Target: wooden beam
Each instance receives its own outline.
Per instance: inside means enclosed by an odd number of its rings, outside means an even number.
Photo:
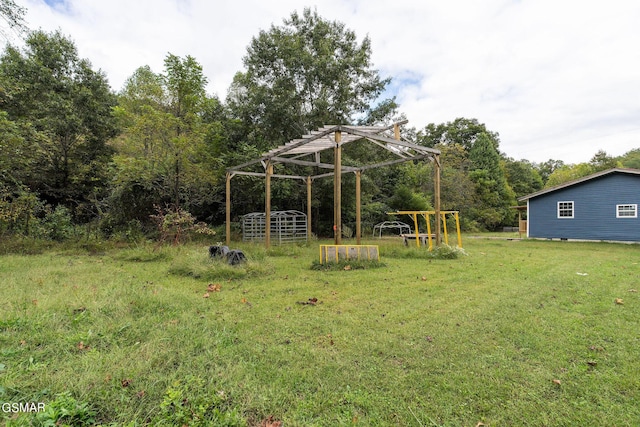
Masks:
[[[355,176],[356,174],[356,244],[359,245],[361,244],[361,171],[356,171]]]
[[[229,246],[231,237],[231,197],[230,182],[233,176],[231,173],[227,172],[226,175],[226,187],[225,185],[226,193],[226,197],[225,204],[226,210],[225,223],[226,245]]]
[[[311,241],[311,235],[312,231],[311,227],[312,221],[311,223],[312,213],[312,180],[311,176],[308,176],[306,181],[307,187],[307,241]]]
[[[341,244],[342,227],[341,220],[341,173],[342,169],[341,160],[341,131],[337,130],[335,134],[334,163],[335,168],[334,173],[334,240],[336,245]]]
[[[368,132],[362,131],[358,129],[345,127],[345,132],[355,135],[361,136],[365,138],[369,138],[374,139],[378,141],[413,149],[420,152],[427,152],[435,154],[440,154],[439,150],[405,141],[398,140],[381,135],[373,134]]]
[[[435,228],[435,240],[436,246],[440,246],[441,240],[441,216],[440,193],[440,179],[441,175],[440,166],[439,155],[434,155],[434,188]]]
[[[237,171],[232,173],[235,175],[253,176],[258,177],[266,177],[266,173],[252,172]],[[306,180],[306,176],[292,175],[276,174],[272,174],[271,177],[274,178],[282,178],[295,179]]]
[[[266,178],[265,187],[265,246],[267,249],[270,247],[271,233],[271,182],[271,177],[273,173],[273,165],[267,160],[265,174]]]

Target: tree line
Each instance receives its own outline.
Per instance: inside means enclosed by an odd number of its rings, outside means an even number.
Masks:
[[[342,23],[325,19],[309,8],[260,33],[251,40],[243,60],[244,69],[236,74],[224,100],[206,92],[207,80],[201,65],[194,57],[166,54],[163,71],[156,73],[147,65],[139,66],[116,93],[109,85],[106,74],[93,69],[90,61],[79,57],[74,42],[60,32],[33,31],[27,34],[23,49],[7,44],[0,58],[0,235],[14,234],[61,240],[80,230],[104,237],[136,238],[156,234],[169,226],[189,228],[201,223],[217,226],[224,222],[225,169],[259,157],[264,152],[326,124],[384,125],[404,118],[394,98],[381,98],[392,79],[382,77],[371,62],[371,43],[367,36],[361,41]],[[512,159],[500,151],[499,134],[472,118],[456,118],[450,122],[403,130],[403,137],[442,151],[442,209],[460,211],[464,230],[494,230],[514,223],[517,197],[613,166],[640,167],[640,149],[615,159],[600,150],[590,162],[571,166],[555,159],[540,163]],[[433,172],[431,163],[410,163],[367,171],[362,180],[363,226],[368,227],[386,219],[388,210],[430,209],[433,205]],[[231,188],[235,222],[241,214],[264,211],[264,184],[260,179],[243,178]],[[319,182],[313,196],[314,228],[319,235],[331,235],[333,193],[332,182]],[[273,209],[306,209],[305,185],[287,180],[273,182]],[[343,187],[343,221],[347,225],[355,221],[354,192],[347,182]],[[357,164],[372,154],[365,146],[355,144],[344,153],[343,164]]]

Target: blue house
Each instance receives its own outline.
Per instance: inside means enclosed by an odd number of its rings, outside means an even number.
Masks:
[[[596,173],[555,187],[542,190],[520,198],[519,201],[527,201],[527,236],[533,238],[623,241],[640,241],[640,219],[638,215],[638,205],[640,201],[640,170],[632,169],[615,168]]]

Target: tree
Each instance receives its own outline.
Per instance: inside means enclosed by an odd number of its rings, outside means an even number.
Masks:
[[[325,124],[353,124],[357,115],[368,115],[370,120],[381,120],[380,114],[395,112],[395,102],[383,101],[377,109],[370,106],[383,91],[391,79],[382,79],[372,67],[371,58],[371,44],[368,36],[359,44],[354,32],[345,28],[344,24],[326,20],[310,9],[305,8],[301,16],[296,11],[280,26],[272,26],[269,31],[261,31],[258,36],[253,38],[243,60],[246,71],[236,74],[228,98],[228,104],[234,115],[246,123],[245,136],[263,151],[267,149],[302,135]]]
[[[503,170],[500,163],[500,157],[490,136],[481,132],[469,152],[469,159],[471,163],[471,171],[469,176],[476,186],[476,194],[482,204],[472,213],[480,224],[489,229],[494,229],[498,226],[508,222],[512,219],[513,213],[510,208],[515,202],[515,194],[508,184]]]
[[[589,163],[592,167],[594,172],[596,172],[618,167],[621,167],[621,163],[615,158],[610,156],[603,150],[599,150],[591,159]]]
[[[116,101],[104,74],[93,70],[88,60],[79,58],[74,43],[59,32],[50,34],[40,31],[30,33],[23,51],[9,45],[0,59],[0,109],[6,111],[7,119],[17,124],[24,138],[23,150],[30,156],[29,167],[20,178],[24,183],[48,202],[54,205],[63,204],[72,209],[76,216],[87,219],[95,214],[93,199],[104,192],[107,184],[107,166],[112,152],[106,142],[117,133],[116,123],[111,113]]]
[[[564,165],[554,170],[553,172],[549,177],[545,184],[545,188],[553,187],[574,180],[587,176],[595,172],[592,165],[587,163],[580,163],[578,164]]]
[[[0,16],[10,31],[17,33],[18,35],[22,35],[27,32],[27,28],[24,17],[26,13],[26,9],[16,4],[14,0],[0,0]],[[0,35],[8,41],[11,37],[5,28],[5,24],[0,27]]]
[[[543,188],[543,181],[538,171],[532,163],[526,160],[521,160],[517,161],[510,158],[504,161],[505,176],[509,185],[514,191],[516,198],[518,198],[537,191]]]
[[[640,169],[640,149],[634,149],[629,151],[619,158],[620,163],[625,167],[630,168]]]
[[[452,122],[437,125],[432,123],[426,126],[422,131],[418,132],[417,139],[420,144],[429,147],[434,147],[439,144],[442,145],[448,145],[457,144],[463,147],[467,152],[470,151],[479,135],[484,134],[488,137],[493,144],[495,149],[499,150],[499,133],[488,131],[485,125],[481,123],[476,119],[457,118]]]
[[[542,180],[545,186],[547,182],[552,173],[557,169],[561,168],[566,164],[561,160],[556,160],[550,159],[545,162],[538,164],[534,164],[534,166],[538,171]]]
[[[114,144],[117,150],[115,158],[114,186],[110,203],[112,207],[112,220],[117,224],[124,224],[132,220],[147,222],[158,206],[171,204],[175,211],[184,210],[190,211],[210,202],[215,193],[219,166],[216,156],[219,150],[220,101],[206,96],[206,81],[201,65],[191,56],[181,58],[169,53],[165,59],[165,74],[156,74],[147,66],[138,68],[126,82],[120,94],[120,105],[117,112],[123,128],[123,133]]]
[[[419,144],[440,149],[442,166],[441,177],[441,202],[443,209],[460,210],[462,226],[468,229],[480,228],[493,229],[512,221],[513,213],[509,207],[515,203],[515,196],[506,179],[503,156],[499,153],[499,133],[488,131],[486,126],[475,119],[458,118],[453,121],[441,124],[430,124],[416,134]]]

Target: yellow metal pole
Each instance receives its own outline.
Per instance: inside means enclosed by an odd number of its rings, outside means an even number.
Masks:
[[[415,233],[416,239],[416,243],[417,247],[420,247],[419,230],[418,222],[417,217],[417,213],[412,213],[411,215],[414,221]]]
[[[433,244],[431,236],[431,228],[429,212],[426,212],[424,213],[427,226],[427,230],[428,236],[427,235],[429,246],[429,250],[432,250],[433,246]]]
[[[461,248],[462,248],[462,244],[460,227],[459,220],[459,214],[457,211],[454,213],[455,217],[456,224],[458,243],[458,247]]]
[[[225,202],[226,208],[225,226],[226,242],[227,247],[230,245],[231,231],[231,212],[230,214],[231,206],[231,199],[230,182],[232,177],[231,173],[227,172],[226,175],[226,204]]]
[[[446,217],[446,212],[441,212],[442,222],[443,222],[444,238],[445,244],[449,245],[448,237],[448,233]]]

